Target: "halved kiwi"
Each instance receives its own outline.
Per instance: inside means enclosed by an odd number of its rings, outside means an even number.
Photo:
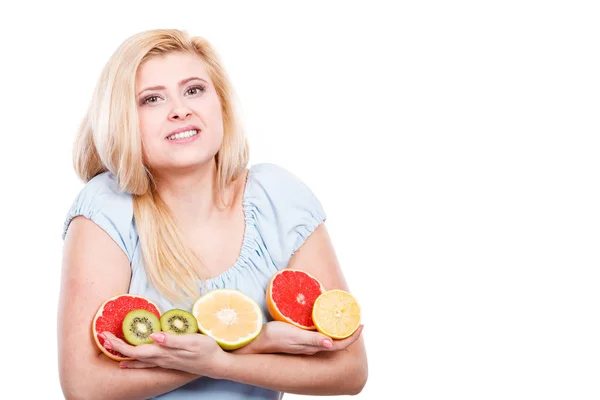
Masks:
[[[130,311],[123,320],[122,328],[125,339],[129,344],[136,345],[154,343],[154,340],[149,337],[152,333],[160,332],[160,320],[155,314],[146,310],[141,309]]]
[[[197,321],[194,315],[187,311],[180,309],[171,309],[160,316],[161,331],[167,332],[179,335],[197,333],[198,329]]]

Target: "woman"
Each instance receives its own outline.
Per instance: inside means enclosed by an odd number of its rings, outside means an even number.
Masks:
[[[265,291],[272,274],[283,268],[299,268],[317,276],[326,288],[348,289],[324,225],[325,213],[312,191],[292,174],[274,164],[259,164],[247,169],[248,145],[236,118],[231,85],[215,51],[204,39],[176,30],[154,30],[131,36],[117,50],[103,70],[78,136],[74,152],[76,172],[86,183],[69,212],[64,227],[64,256],[59,311],[59,364],[62,389],[68,399],[139,399],[157,397],[172,399],[277,399],[285,392],[314,395],[359,393],[367,380],[367,360],[360,329],[347,339],[334,341],[320,333],[301,330],[287,323],[268,321],[256,341],[234,352],[225,352],[208,335],[160,335],[153,345],[134,347],[105,332],[106,345],[136,360],[118,363],[105,357],[97,348],[90,334],[91,321],[98,307],[105,299],[126,292],[150,298],[162,311],[177,307],[190,309],[192,302],[204,291],[225,287],[240,290],[257,300],[266,316]]]

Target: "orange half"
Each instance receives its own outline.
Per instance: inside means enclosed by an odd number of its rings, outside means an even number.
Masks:
[[[320,295],[315,301],[312,314],[313,321],[318,331],[334,339],[343,339],[352,335],[359,328],[361,317],[361,310],[359,305],[355,298],[348,292],[341,290],[330,290]]]

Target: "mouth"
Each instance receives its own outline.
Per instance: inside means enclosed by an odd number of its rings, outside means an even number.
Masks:
[[[197,135],[200,133],[200,129],[198,127],[194,126],[189,126],[187,127],[181,128],[174,131],[168,136],[165,138],[168,140],[179,140],[189,138]]]

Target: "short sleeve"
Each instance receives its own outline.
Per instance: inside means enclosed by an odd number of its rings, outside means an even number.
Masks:
[[[63,229],[62,236],[64,241],[70,222],[77,216],[83,216],[92,221],[107,233],[125,253],[131,263],[133,257],[136,235],[133,217],[133,202],[130,193],[119,192],[115,176],[108,171],[92,178],[79,193],[67,214]]]
[[[294,254],[318,226],[326,220],[326,214],[321,203],[311,189],[296,176],[282,167],[275,164],[265,163],[256,165],[251,168],[248,180],[248,194],[247,201],[251,203],[250,207],[254,209],[257,227],[275,264],[278,269],[285,268]]]

